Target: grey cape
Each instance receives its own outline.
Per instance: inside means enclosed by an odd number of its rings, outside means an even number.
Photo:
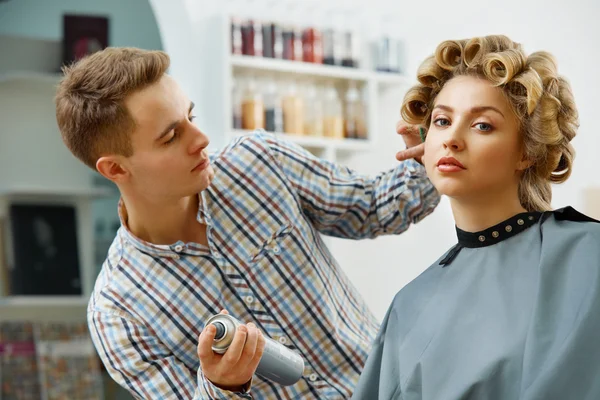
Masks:
[[[600,223],[568,207],[552,212],[519,214],[502,223],[477,233],[468,233],[457,229],[458,244],[397,294],[386,315],[352,399],[377,400],[399,399],[406,400],[485,399],[600,400]]]

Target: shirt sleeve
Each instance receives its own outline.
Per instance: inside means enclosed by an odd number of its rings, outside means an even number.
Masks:
[[[172,354],[148,328],[122,316],[94,311],[89,311],[88,316],[88,323],[92,339],[100,357],[108,372],[115,381],[126,389],[137,399],[252,399],[251,393],[236,393],[220,389],[214,385],[203,376],[201,368],[196,371],[189,368]]]
[[[327,235],[354,239],[373,238],[383,234],[398,234],[406,230],[412,223],[416,223],[432,212],[439,203],[440,196],[426,175],[424,167],[414,160],[402,161],[397,167],[374,176],[362,175],[348,168],[318,158],[299,146],[266,133],[260,133],[268,148],[297,195],[305,214],[319,231]]]

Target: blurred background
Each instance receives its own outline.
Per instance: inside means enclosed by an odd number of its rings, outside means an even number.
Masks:
[[[422,60],[443,40],[502,33],[523,44],[527,52],[546,50],[556,55],[560,71],[571,82],[580,114],[581,129],[573,142],[578,154],[570,181],[554,188],[554,208],[569,205],[600,219],[600,177],[597,163],[600,139],[595,117],[598,107],[600,51],[600,2],[589,0],[550,3],[542,0],[509,0],[494,3],[472,0],[405,2],[378,0],[0,0],[0,381],[3,399],[126,399],[130,397],[112,384],[99,364],[85,326],[87,302],[102,263],[119,224],[116,209],[118,194],[114,186],[80,163],[65,149],[56,126],[53,98],[61,66],[106,46],[131,46],[168,51],[172,61],[170,72],[196,104],[197,123],[210,137],[213,150],[251,129],[262,128],[288,138],[321,157],[372,175],[396,165],[394,154],[405,146],[394,130],[404,92],[415,82],[415,71]],[[332,251],[378,317],[382,318],[393,295],[455,243],[454,223],[446,198],[432,215],[400,236],[357,242],[328,238]]]

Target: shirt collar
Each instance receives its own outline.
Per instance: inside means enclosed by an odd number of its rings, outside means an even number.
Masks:
[[[141,251],[150,255],[156,256],[177,258],[182,251],[193,253],[202,252],[201,245],[197,244],[193,244],[193,248],[186,249],[187,244],[181,240],[169,245],[160,245],[151,243],[140,238],[131,232],[128,226],[128,213],[122,198],[118,202],[118,213],[122,229],[119,230],[119,234],[128,242]],[[204,193],[206,190],[199,194],[199,209],[197,215],[197,220],[201,223],[209,225],[210,221],[210,216],[208,210],[206,197]]]

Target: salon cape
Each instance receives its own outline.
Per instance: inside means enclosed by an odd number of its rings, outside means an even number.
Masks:
[[[570,207],[554,211],[520,214],[481,232],[469,233],[457,229],[458,244],[397,294],[386,315],[352,399],[377,400],[399,399],[406,400],[482,399],[600,400],[600,224]]]

